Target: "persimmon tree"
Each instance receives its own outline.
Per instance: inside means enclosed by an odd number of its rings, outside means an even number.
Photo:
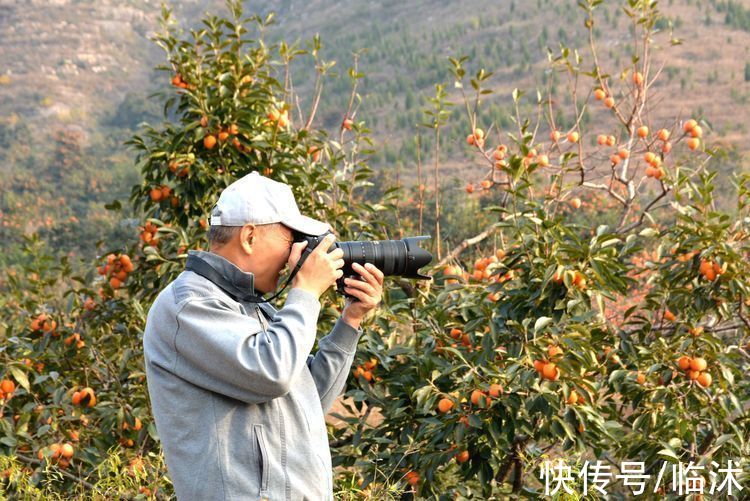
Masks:
[[[367,125],[356,117],[358,98],[357,83],[362,77],[354,65],[346,75],[352,85],[352,96],[339,128],[329,132],[315,126],[315,113],[335,64],[320,58],[321,41],[314,37],[303,50],[296,45],[267,45],[262,38],[273,17],[244,16],[240,2],[228,1],[229,17],[209,16],[187,34],[177,29],[170,9],[162,10],[161,31],[153,41],[165,51],[164,90],[157,96],[164,104],[165,122],[145,125],[128,141],[142,181],[131,189],[129,204],[141,220],[131,230],[141,238],[135,247],[107,241],[86,276],[74,275],[67,258],[56,263],[41,252],[39,240],[29,239],[24,250],[32,264],[9,275],[6,294],[0,303],[2,322],[0,430],[2,486],[10,494],[66,497],[75,492],[109,497],[132,496],[166,497],[171,491],[148,402],[141,343],[147,310],[158,292],[181,272],[189,249],[207,248],[206,218],[222,189],[236,179],[254,171],[291,185],[302,212],[331,223],[340,240],[387,238],[384,216],[392,206],[393,190],[373,204],[362,197],[372,183],[368,159],[372,151]],[[306,109],[290,87],[289,72],[292,62],[303,57],[318,78]],[[331,291],[325,299],[319,327],[330,330],[343,305],[343,297]],[[121,201],[108,205],[115,214],[124,212]]]
[[[368,337],[362,360],[374,359],[384,379],[375,382],[355,371],[361,386],[347,392],[355,401],[353,412],[376,408],[385,418],[375,426],[360,418],[348,419],[351,434],[341,461],[365,471],[363,484],[382,484],[396,479],[411,486],[419,497],[489,497],[512,493],[541,494],[540,463],[563,457],[575,468],[592,457],[615,469],[624,461],[643,461],[654,491],[665,487],[653,485],[662,462],[706,465],[748,459],[748,352],[747,175],[735,178],[737,209],[726,213],[716,209],[711,168],[715,153],[704,144],[704,124],[696,119],[662,119],[655,98],[661,68],[654,48],[667,35],[654,30],[660,15],[655,2],[630,1],[623,8],[632,21],[633,48],[627,68],[608,68],[600,61],[594,28],[599,1],[580,2],[591,41],[587,54],[564,47],[549,56],[551,68],[567,76],[573,109],[557,110],[558,96],[540,93],[529,101],[520,90],[513,91],[515,131],[502,131],[494,124],[483,124],[481,110],[492,74],[482,68],[468,78],[467,57],[451,59],[458,101],[465,104],[468,124],[467,161],[486,165],[486,176],[467,182],[466,197],[490,197],[495,221],[485,231],[459,245],[440,262],[436,283],[404,301],[393,301],[392,315],[375,321],[382,337]],[[571,128],[562,129],[555,122],[560,113],[569,113]],[[394,321],[408,330],[398,339],[391,331]],[[529,119],[522,110],[537,109]],[[699,473],[709,486],[708,471]],[[613,489],[627,493],[621,482]]]

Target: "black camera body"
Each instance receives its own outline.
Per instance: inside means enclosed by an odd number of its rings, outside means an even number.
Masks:
[[[419,269],[432,261],[431,253],[419,247],[419,242],[429,239],[431,236],[418,236],[395,240],[373,241],[354,241],[334,242],[329,251],[340,247],[344,252],[343,276],[337,282],[337,291],[344,294],[344,278],[351,278],[360,279],[360,275],[353,270],[352,265],[357,263],[363,266],[367,263],[371,263],[387,276],[400,276],[406,278],[431,280],[431,277],[419,273]],[[301,256],[298,266],[302,264],[307,257],[331,231],[315,236],[293,231],[294,242],[308,242]]]

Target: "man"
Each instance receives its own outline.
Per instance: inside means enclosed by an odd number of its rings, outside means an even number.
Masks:
[[[307,243],[293,243],[292,230],[318,236],[330,229],[329,225],[301,215],[289,186],[252,173],[224,189],[212,213],[209,235],[211,252],[189,251],[186,269],[160,293],[149,311],[143,340],[149,396],[168,468],[178,500],[332,500],[332,467],[324,416],[344,388],[360,336],[362,319],[381,301],[383,274],[372,265],[354,267],[364,280],[347,280],[346,292],[351,296],[331,332],[319,341],[317,354],[311,355],[320,308],[319,297],[342,276],[343,250],[329,251],[334,241],[330,234],[307,257],[293,279],[284,306],[278,310],[260,301],[260,295],[276,290],[283,266],[293,269]]]

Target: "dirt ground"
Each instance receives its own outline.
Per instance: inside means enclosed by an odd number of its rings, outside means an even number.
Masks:
[[[363,413],[358,415],[348,411],[351,406],[347,407],[343,402],[349,404],[353,403],[353,397],[345,398],[340,395],[325,418],[327,424],[330,424],[337,428],[341,428],[345,426],[345,423],[340,419],[334,416],[333,414],[338,414],[342,416],[355,416],[360,417],[367,409],[366,403],[363,409]],[[377,427],[384,419],[378,408],[373,408],[373,409],[367,419],[367,424],[372,427]]]

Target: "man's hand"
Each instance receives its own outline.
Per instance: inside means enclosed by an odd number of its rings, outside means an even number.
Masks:
[[[343,275],[342,267],[344,266],[343,249],[336,249],[329,253],[328,249],[332,246],[335,240],[335,235],[327,235],[308,256],[295,276],[291,287],[305,290],[313,294],[318,298]],[[288,261],[288,265],[293,270],[308,242],[302,242],[293,244]]]
[[[349,278],[345,279],[345,292],[350,295],[356,298],[356,300],[347,298],[345,307],[342,316],[343,320],[354,328],[358,328],[366,314],[376,308],[381,301],[382,297],[384,274],[369,262],[364,267],[357,263],[353,263],[352,267],[355,272],[359,273],[364,280]]]

